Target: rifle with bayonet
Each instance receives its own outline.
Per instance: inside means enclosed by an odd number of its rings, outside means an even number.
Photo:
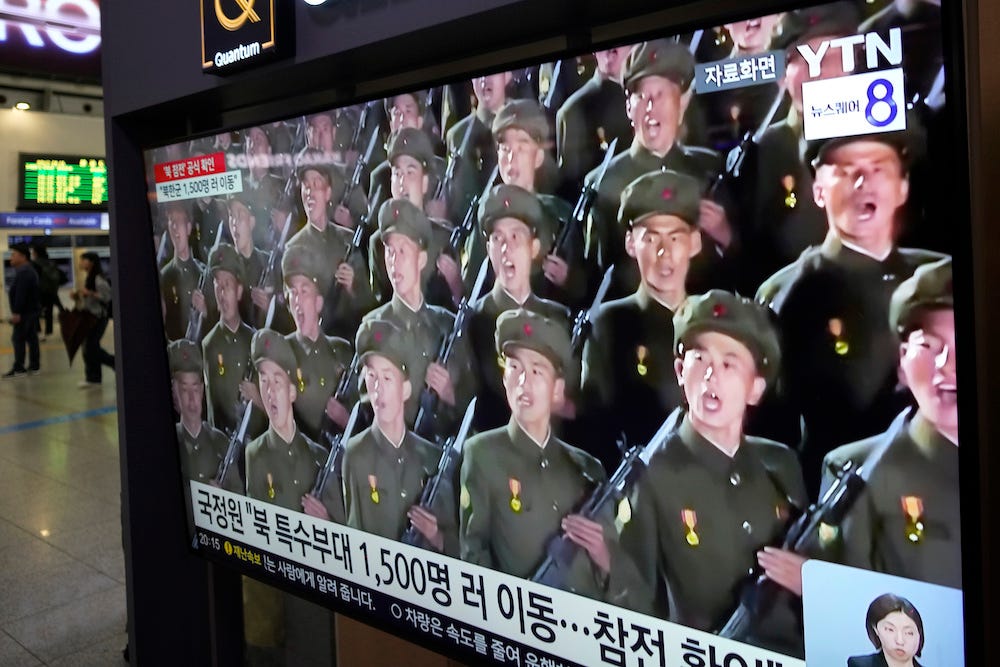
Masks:
[[[892,443],[905,427],[912,409],[898,415],[883,436],[879,444],[860,464],[849,460],[837,471],[835,479],[819,501],[811,505],[792,525],[782,541],[781,548],[807,557],[820,546],[821,527],[839,529],[845,518],[867,486],[872,471]],[[741,593],[739,605],[718,634],[723,637],[744,641],[752,634],[754,621],[764,615],[773,605],[781,588],[762,573],[757,572]]]
[[[560,220],[559,230],[555,239],[552,252],[566,260],[573,259],[568,256],[568,243],[572,233],[577,229],[582,236],[589,215],[595,203],[599,189],[608,169],[610,163],[614,157],[618,139],[614,138],[608,146],[596,177],[583,187],[569,219]]]
[[[645,446],[635,445],[628,449],[615,472],[604,482],[598,485],[576,513],[590,520],[598,520],[611,504],[625,497],[645,469],[652,455],[678,428],[683,411],[676,409],[663,423]],[[531,581],[566,590],[571,565],[580,547],[566,536],[564,532],[560,531],[548,542],[546,558],[531,577]]]
[[[327,460],[317,477],[316,482],[311,493],[316,499],[321,499],[331,474],[335,474],[341,488],[343,475],[342,468],[343,457],[347,442],[353,435],[357,422],[360,403],[357,403],[352,410],[344,431],[341,435],[335,437],[331,444]]]
[[[165,228],[161,235],[156,256],[156,261],[157,269],[161,268],[165,263],[169,241],[169,233]]]
[[[573,355],[577,358],[581,358],[585,342],[589,337],[593,328],[593,323],[599,312],[611,284],[612,275],[615,265],[611,265],[605,272],[590,308],[579,311],[574,320],[571,337],[571,348]]]
[[[335,401],[344,406],[350,393],[358,384],[361,363],[359,355],[356,351],[348,366],[344,368],[332,397]],[[320,427],[320,442],[330,449],[334,445],[335,439],[340,431],[337,425],[324,410]]]
[[[427,510],[431,511],[441,489],[442,483],[454,479],[454,474],[461,457],[464,444],[468,436],[475,410],[477,400],[474,396],[467,408],[460,427],[457,433],[446,440],[443,446],[436,473],[425,484],[417,506]],[[400,539],[403,543],[424,548],[430,547],[423,535],[410,523]]]
[[[561,74],[562,60],[558,60],[554,63],[552,72],[549,80],[548,89],[546,93],[545,98],[542,103],[546,110],[554,114],[555,110],[553,107],[556,93],[558,80]]]
[[[459,145],[448,153],[446,170],[435,191],[433,199],[439,199],[449,194],[455,177],[458,165],[463,156],[467,154],[468,149],[471,138],[474,123],[469,122]]]
[[[242,457],[246,442],[246,434],[251,418],[253,403],[248,400],[242,400],[240,406],[240,417],[237,427],[230,436],[226,452],[220,464],[215,481],[220,487],[224,488],[230,470]],[[274,318],[276,303],[276,296],[271,296],[263,328],[269,328]],[[253,364],[250,362],[244,381],[251,381],[253,372]]]
[[[378,128],[376,127],[372,134],[367,147],[364,153],[359,155],[358,159],[355,163],[351,178],[346,187],[340,202],[342,206],[349,208],[351,198],[355,189],[359,186],[364,173],[372,157],[376,143],[378,139]]]
[[[449,251],[452,257],[458,258],[462,248],[469,236],[473,233],[477,223],[477,214],[479,202],[488,195],[499,174],[499,166],[496,166],[491,173],[482,192],[478,195],[474,196],[469,205],[462,222],[451,230],[448,245]]]
[[[466,335],[474,304],[481,296],[489,266],[489,259],[484,259],[480,267],[476,282],[471,293],[460,302],[451,332],[444,336],[439,346],[435,362],[446,367],[450,360],[456,344]],[[437,412],[439,401],[437,393],[426,385],[422,390],[419,400],[419,406],[413,430],[418,435],[434,442],[440,442],[440,438]]]
[[[771,106],[756,131],[745,133],[739,144],[729,151],[724,168],[711,183],[708,190],[708,196],[711,197],[717,190],[724,180],[728,178],[736,178],[740,176],[745,159],[752,146],[758,145],[762,136],[774,119],[784,100],[786,89],[785,85],[781,85]]]
[[[263,270],[257,284],[258,289],[264,290],[273,282],[274,274],[279,265],[280,258],[284,251],[291,225],[291,215],[290,211],[286,218],[283,226],[269,253]],[[272,294],[265,322],[270,322],[273,318],[274,311],[277,294]],[[269,324],[265,324],[263,328],[269,327]]]
[[[192,304],[190,311],[188,324],[185,337],[188,340],[196,343],[200,341],[203,321],[203,314]],[[205,267],[199,279],[198,290],[203,296],[209,278],[211,256],[218,248],[221,242],[223,231],[224,221],[220,221],[216,232],[215,239],[209,253]]]

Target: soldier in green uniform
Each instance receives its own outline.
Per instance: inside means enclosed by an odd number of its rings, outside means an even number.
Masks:
[[[636,45],[626,62],[623,81],[626,94],[626,111],[635,133],[630,148],[613,159],[600,186],[590,222],[588,252],[602,271],[613,264],[616,268],[611,297],[617,298],[634,292],[640,281],[637,265],[626,255],[625,238],[627,230],[617,218],[622,192],[627,185],[645,173],[667,169],[689,174],[707,191],[722,169],[721,158],[711,150],[685,146],[679,140],[684,116],[693,95],[694,60],[684,45],[668,40],[657,40]],[[704,196],[700,202],[698,222],[706,249],[701,262],[693,269],[691,279],[698,279],[688,286],[693,290],[727,284],[726,263],[719,257],[733,242],[733,226],[725,207]],[[596,170],[586,176],[588,183],[597,177]],[[714,197],[725,200],[725,192],[717,192]]]
[[[460,338],[446,368],[435,360],[441,341],[453,330],[454,316],[443,308],[426,303],[423,293],[422,273],[428,262],[428,248],[431,242],[431,224],[426,215],[408,200],[395,199],[385,202],[379,213],[379,227],[385,247],[385,263],[393,292],[389,302],[365,315],[363,321],[386,320],[401,328],[406,346],[412,353],[409,375],[418,385],[406,402],[406,425],[412,429],[418,410],[422,379],[440,398],[440,426],[445,432],[458,423],[459,412],[475,394],[475,379],[472,369],[472,357],[464,336]]]
[[[343,524],[345,519],[342,491],[336,484],[327,484],[322,498],[315,498],[311,492],[321,468],[326,464],[328,457],[327,451],[302,433],[295,422],[293,405],[298,397],[295,376],[298,362],[289,342],[277,332],[264,328],[254,334],[252,346],[254,363],[259,377],[259,391],[269,423],[267,430],[248,444],[245,452],[246,492],[247,496],[291,510],[300,511],[304,509],[312,515],[320,507],[332,521]]]
[[[581,549],[571,563],[565,586],[572,592],[620,605],[631,593],[637,578],[631,561],[619,547],[610,511],[595,521],[572,512],[606,476],[599,460],[557,438],[552,432],[551,419],[554,409],[563,401],[566,384],[564,372],[572,363],[569,333],[564,322],[522,309],[504,312],[497,320],[496,349],[504,358],[503,383],[512,415],[507,425],[478,434],[467,441],[461,470],[460,517],[461,559],[517,576],[530,577],[544,561],[549,540],[562,532]]]
[[[374,423],[348,441],[343,460],[343,479],[347,525],[391,539],[399,539],[411,522],[435,550],[453,556],[458,554],[455,496],[451,480],[444,480],[433,511],[417,506],[423,487],[436,472],[441,453],[437,447],[408,429],[405,422],[405,402],[414,391],[408,373],[408,351],[401,331],[387,321],[368,321],[358,331],[357,346],[364,364],[363,376],[374,413]]]
[[[832,471],[840,469],[847,460],[869,468],[868,457],[873,451],[885,449],[878,461],[872,461],[867,486],[843,522],[842,533],[831,538],[841,543],[840,561],[850,565],[956,588],[962,587],[956,359],[951,259],[947,258],[918,268],[893,294],[890,310],[890,326],[900,336],[899,355],[902,380],[912,393],[917,410],[900,418],[884,433],[834,450],[824,459],[825,487],[832,481]]]
[[[801,596],[801,557],[768,546],[782,539],[791,512],[806,505],[805,490],[795,452],[776,442],[744,434],[744,419],[748,406],[755,405],[778,374],[781,354],[777,334],[764,309],[748,299],[717,290],[688,298],[674,316],[675,372],[686,402],[679,427],[648,457],[647,468],[630,495],[631,519],[622,529],[622,545],[632,554],[649,592],[654,594],[653,614],[706,632],[720,628],[737,606],[741,585],[753,580],[757,561],[776,582]],[[796,595],[781,595],[764,618],[755,619],[753,643],[800,654],[802,637],[796,620],[802,607]]]
[[[243,144],[245,152],[245,159],[248,167],[243,180],[243,194],[251,201],[255,217],[259,220],[266,220],[271,218],[274,208],[279,204],[285,183],[271,171],[272,149],[269,138],[263,127],[251,127],[245,131]],[[274,239],[268,238],[268,228],[262,225],[254,229],[255,238],[254,242],[256,246],[269,249]]]
[[[241,195],[234,195],[228,199],[228,228],[241,265],[244,289],[240,304],[241,317],[247,322],[255,321],[254,310],[255,303],[252,297],[253,291],[264,292],[259,285],[267,263],[267,254],[254,245],[254,233],[257,223],[250,200]],[[262,310],[266,311],[266,293],[264,300],[259,299],[264,305]]]
[[[799,259],[763,282],[756,298],[776,313],[786,358],[781,395],[771,397],[765,411],[757,414],[753,432],[799,446],[810,495],[818,490],[820,466],[824,456],[834,447],[881,433],[906,404],[906,397],[897,391],[898,341],[886,324],[892,292],[922,264],[942,258],[934,252],[896,247],[899,214],[909,195],[908,166],[919,141],[919,132],[907,130],[811,142],[807,155],[815,168],[814,199],[826,214],[830,231],[822,245],[809,248]]]
[[[178,340],[185,336],[192,309],[192,294],[197,288],[205,266],[193,257],[189,243],[192,226],[190,208],[186,202],[172,202],[165,205],[167,220],[167,229],[173,249],[173,257],[160,271],[160,286],[164,317],[164,330],[168,340]]]
[[[470,341],[478,362],[479,388],[474,425],[477,432],[499,427],[509,422],[510,411],[502,381],[502,372],[495,350],[496,323],[499,315],[508,310],[523,308],[550,318],[559,318],[569,326],[570,311],[564,305],[540,298],[533,292],[531,282],[532,264],[541,253],[542,237],[550,239],[550,221],[545,215],[539,200],[534,194],[515,185],[497,185],[480,204],[478,219],[491,265],[496,278],[492,290],[474,303],[469,328]],[[569,383],[575,387],[579,385],[578,371]]]
[[[442,218],[432,216],[429,210],[432,181],[437,179],[433,175],[433,164],[440,159],[434,155],[430,140],[422,130],[414,128],[403,128],[391,138],[388,148],[388,163],[390,167],[390,182],[391,198],[406,199],[427,213],[432,232],[428,250],[428,262],[422,272],[425,296],[430,303],[453,310],[461,300],[463,291],[460,268],[456,260],[445,252],[452,232],[452,224]],[[369,243],[369,262],[372,284],[377,294],[382,295],[387,299],[391,291],[391,286],[385,270],[384,245],[380,232],[371,235]]]
[[[250,360],[251,342],[254,330],[240,318],[239,303],[243,292],[242,269],[234,247],[223,243],[211,254],[210,265],[214,295],[219,311],[219,320],[208,332],[202,342],[208,420],[217,428],[231,434],[237,429],[242,415],[240,408],[243,401],[253,395]],[[259,421],[251,432],[261,425]]]
[[[316,248],[325,259],[326,270],[318,283],[326,301],[322,324],[325,334],[352,337],[362,316],[374,303],[365,260],[363,253],[354,252],[348,260],[347,254],[353,235],[354,213],[345,213],[344,207],[339,205],[335,214],[342,222],[331,221],[329,214],[335,186],[343,194],[345,185],[341,176],[324,165],[308,164],[299,170],[302,203],[306,212],[307,224],[287,242],[286,249],[301,244]]]
[[[668,170],[648,173],[629,184],[622,193],[619,219],[626,230],[625,245],[627,254],[638,265],[641,279],[638,289],[632,295],[604,303],[593,323],[593,332],[584,347],[583,386],[587,432],[593,436],[594,448],[588,448],[611,470],[617,463],[620,452],[612,445],[623,436],[627,444],[645,444],[657,430],[664,416],[682,404],[682,397],[673,368],[673,316],[687,296],[686,282],[691,260],[701,251],[702,237],[697,227],[700,194],[698,182],[692,176]]]
[[[222,240],[225,240],[225,225],[228,215],[225,200],[212,196],[195,199],[192,209],[192,223],[193,231],[188,243],[195,257],[203,263],[207,263],[211,248],[215,242],[219,227],[219,222],[223,223]]]
[[[325,417],[342,428],[347,424],[349,406],[357,396],[353,390],[342,404],[332,397],[343,373],[347,371],[353,356],[352,345],[345,339],[323,335],[319,320],[323,305],[323,296],[319,291],[319,279],[325,272],[325,258],[314,248],[299,244],[288,249],[282,259],[282,271],[285,283],[286,300],[297,329],[286,337],[296,357],[298,364],[294,374],[298,395],[294,405],[294,413],[298,426],[308,438],[327,446],[320,434]]]

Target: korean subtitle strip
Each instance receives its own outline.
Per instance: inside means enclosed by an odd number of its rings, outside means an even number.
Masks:
[[[615,665],[621,667],[661,667],[683,665],[770,667],[805,667],[803,661],[546,586],[259,501],[195,482],[190,483],[196,525],[202,532],[245,545],[245,551],[262,556],[260,569],[278,580],[317,591],[354,608],[364,610],[426,635],[428,641],[453,645],[472,659],[507,665]],[[230,507],[238,507],[243,519],[237,524],[228,513]]]
[[[189,177],[156,183],[156,194],[158,202],[163,202],[214,196],[222,196],[243,192],[242,173],[237,170],[214,174]],[[185,170],[187,163],[180,163]]]
[[[764,84],[775,82],[784,75],[785,55],[780,51],[771,51],[765,53],[738,57],[707,63],[697,63],[695,71],[695,91],[700,94]]]

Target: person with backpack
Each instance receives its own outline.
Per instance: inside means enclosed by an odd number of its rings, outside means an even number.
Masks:
[[[80,260],[80,269],[86,273],[84,287],[73,290],[71,294],[75,300],[78,309],[87,311],[96,317],[96,324],[89,330],[84,346],[85,380],[78,383],[78,387],[85,388],[100,386],[102,379],[102,364],[114,369],[115,357],[101,347],[101,340],[107,327],[110,316],[111,298],[111,285],[104,273],[99,256],[94,252],[90,251],[82,254]]]
[[[44,340],[53,333],[53,306],[61,313],[64,307],[58,295],[58,288],[68,282],[68,276],[49,257],[46,246],[40,243],[36,243],[31,246],[32,263],[39,278],[39,296],[41,308],[41,318],[44,322],[44,330],[39,327],[41,333],[40,340]]]

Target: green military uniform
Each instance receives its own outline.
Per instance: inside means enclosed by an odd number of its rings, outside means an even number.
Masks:
[[[312,340],[297,331],[285,336],[298,360],[293,379],[297,387],[298,395],[293,407],[297,424],[308,438],[325,445],[321,433],[324,423],[330,423],[325,419],[327,402],[336,389],[342,375],[348,368],[353,357],[352,345],[346,340],[320,333],[317,339]],[[321,277],[325,272],[325,259],[313,248],[303,245],[296,245],[286,250],[282,259],[282,272],[286,283],[293,275],[303,275],[318,285]],[[344,403],[349,404],[355,395],[352,391]]]
[[[655,596],[653,614],[706,631],[719,630],[737,606],[741,586],[755,578],[756,551],[780,541],[793,510],[806,506],[806,494],[795,453],[777,442],[745,435],[732,458],[696,431],[687,415],[677,428],[650,454],[646,470],[629,497],[633,517],[622,529],[622,545],[631,553],[648,588]],[[715,330],[747,345],[754,357],[759,373],[772,382],[777,373],[780,354],[777,337],[763,308],[727,292],[712,291],[702,296],[690,297],[674,318],[674,341],[679,354],[697,334]],[[789,594],[780,596],[768,616],[755,620],[754,643],[801,653],[801,634],[795,626],[800,610],[800,601]],[[637,606],[644,611],[648,600]]]
[[[824,461],[824,491],[832,481],[831,470],[838,470],[849,460],[870,469],[866,487],[848,514],[839,533],[831,536],[832,548],[838,559],[849,565],[957,588],[962,587],[961,531],[958,446],[946,438],[918,411],[915,415],[900,416],[885,433],[832,450]],[[905,336],[912,330],[917,314],[927,309],[953,309],[951,259],[945,259],[919,268],[911,278],[901,284],[893,295],[890,320],[893,329]],[[881,458],[869,465],[866,461],[871,453],[887,446]]]
[[[255,330],[242,320],[234,331],[220,320],[208,332],[202,342],[206,398],[208,420],[217,428],[231,434],[238,427],[241,416],[242,401],[239,386],[242,381],[252,379],[252,368],[250,362],[251,340]],[[242,269],[235,250],[230,246],[220,246],[212,256],[211,272],[213,276],[217,270],[224,270],[233,274],[239,282],[243,280]],[[248,433],[257,434],[263,426],[263,419],[258,413],[248,429]]]
[[[164,331],[168,340],[178,340],[185,337],[192,309],[192,293],[198,286],[206,266],[191,255],[187,260],[183,260],[175,255],[160,271],[160,282],[161,296],[165,305]]]
[[[254,245],[246,257],[237,248],[237,255],[242,271],[244,292],[240,304],[241,317],[247,322],[264,325],[264,314],[256,313],[251,294],[251,288],[259,287],[268,262],[268,253]],[[234,201],[240,203],[254,215],[254,203],[251,198],[241,193],[230,196],[229,207]],[[254,231],[259,227],[268,225],[267,220],[255,219]],[[278,287],[273,281],[273,275],[271,287]]]
[[[446,143],[449,154],[455,154],[460,159],[449,202],[449,214],[453,220],[461,220],[475,195],[483,190],[486,184],[486,180],[497,164],[497,151],[491,130],[495,114],[481,105],[470,114],[457,122],[446,134]],[[468,146],[464,154],[458,154],[467,126],[471,123],[473,125]]]
[[[423,302],[415,311],[394,293],[389,302],[365,315],[362,321],[385,320],[401,329],[406,348],[412,351],[410,373],[413,380],[413,392],[406,404],[406,422],[408,427],[413,427],[419,407],[420,396],[427,369],[435,360],[442,340],[452,332],[455,316],[443,308]],[[460,410],[475,394],[476,386],[471,353],[464,336],[458,339],[447,367],[454,386],[456,406],[448,406],[443,401],[439,403],[439,425],[444,433],[456,426]],[[431,228],[426,215],[407,200],[395,199],[384,204],[379,214],[379,227],[383,236],[393,233],[401,233],[416,241],[421,248],[426,248],[430,242]]]
[[[531,577],[544,560],[549,539],[561,533],[561,520],[575,510],[606,477],[599,460],[551,435],[541,447],[511,418],[506,426],[481,433],[467,440],[461,471],[460,520],[461,559],[521,577]],[[496,337],[498,354],[513,346],[529,347],[551,359],[559,376],[571,362],[569,333],[561,322],[524,310],[506,312],[498,321]],[[603,523],[612,563],[610,577],[602,578],[582,549],[572,560],[566,586],[572,592],[618,604],[631,594],[635,579],[630,560],[619,550],[610,510],[595,519]]]
[[[286,249],[301,244],[317,249],[325,259],[325,271],[318,283],[325,301],[322,326],[325,334],[351,338],[362,316],[374,303],[368,269],[363,252],[348,252],[352,245],[353,231],[335,224],[332,220],[332,214],[344,192],[346,185],[341,174],[334,169],[320,165],[309,165],[300,169],[300,174],[313,169],[324,176],[331,185],[330,216],[323,231],[308,223],[287,242]],[[349,295],[334,280],[338,266],[346,260],[354,270],[353,294]],[[355,220],[360,220],[366,211],[364,196],[360,189],[355,189],[352,198],[351,212]],[[355,197],[360,197],[359,203],[354,202]]]
[[[343,462],[343,478],[347,525],[391,539],[400,539],[409,524],[407,513],[412,506],[418,503],[424,486],[437,471],[441,451],[428,441],[407,430],[398,446],[389,440],[376,423],[351,438],[347,445]],[[370,355],[384,356],[407,374],[408,350],[402,348],[401,332],[390,323],[375,321],[363,326],[358,335],[358,347],[363,359]],[[458,556],[457,515],[452,480],[443,480],[435,504],[430,509],[438,519],[438,527],[444,538],[444,554]]]
[[[225,434],[203,421],[199,431],[193,434],[181,423],[177,423],[177,434],[181,452],[181,463],[182,475],[187,479],[206,482],[214,478],[227,449],[228,439]],[[169,344],[167,349],[171,375],[184,372],[202,375],[203,369],[201,350],[195,343],[183,339]]]
[[[646,443],[658,428],[664,416],[682,404],[683,397],[674,372],[673,325],[674,312],[651,295],[641,283],[633,295],[604,303],[593,323],[592,334],[584,346],[583,389],[590,441],[587,448],[601,459],[608,469],[614,469],[620,455],[615,443],[623,436],[629,445]],[[627,230],[652,214],[677,216],[694,228],[697,224],[700,194],[698,181],[688,175],[672,171],[648,173],[629,184],[622,193],[619,216]]]
[[[676,141],[663,158],[655,155],[641,145],[638,140],[633,140],[627,151],[618,154],[611,162],[599,188],[589,223],[588,238],[588,255],[603,271],[613,264],[616,268],[610,298],[617,298],[633,293],[640,282],[637,265],[625,252],[626,226],[617,218],[622,192],[628,184],[644,174],[654,171],[671,170],[691,175],[699,181],[703,193],[713,183],[723,168],[721,157],[711,150],[686,146]],[[694,61],[686,47],[668,40],[658,40],[637,45],[627,60],[624,75],[625,90],[630,92],[645,76],[656,75],[672,80],[684,91],[688,90],[694,75]],[[720,259],[720,254],[710,236],[703,235],[703,250],[693,262],[688,281],[689,291],[696,293],[711,287],[728,286],[729,279],[727,263]],[[591,182],[599,175],[596,168],[586,176],[585,182]],[[725,201],[727,194],[723,191],[717,191],[714,198]],[[732,225],[734,216],[730,212],[729,217]]]
[[[206,198],[198,198],[192,208],[192,232],[189,238],[189,245],[196,259],[203,262],[208,263],[210,251],[215,242],[220,229],[219,225],[222,224],[222,239],[226,239],[226,225],[228,218],[228,212],[224,200],[214,197]]]
[[[254,179],[251,173],[248,171],[244,173],[244,189],[242,194],[251,204],[251,210],[258,223],[253,230],[254,246],[270,250],[273,245],[275,239],[271,238],[270,230],[271,213],[273,209],[280,208],[287,210],[290,206],[290,202],[283,201],[285,182],[273,174],[267,173],[259,180]],[[296,230],[296,222],[293,215],[289,236]]]
[[[302,496],[312,491],[318,475],[327,462],[328,454],[326,450],[307,438],[298,427],[291,441],[287,442],[270,427],[266,432],[250,442],[245,451],[246,491],[248,496],[292,510],[302,512]],[[294,385],[297,362],[292,348],[279,333],[264,329],[253,336],[253,360],[255,365],[266,359],[278,364],[288,375]],[[328,483],[320,499],[333,521],[343,524],[345,519],[342,492],[336,484]]]
[[[432,233],[427,247],[428,261],[422,272],[423,289],[426,298],[430,303],[450,309],[455,309],[450,289],[436,267],[438,256],[447,250],[452,228],[447,220],[430,219]],[[436,162],[441,160],[435,156],[428,136],[421,129],[405,128],[392,138],[389,144],[387,165],[391,165],[399,156],[406,155],[420,161],[429,182],[428,197],[432,194],[437,182]],[[385,267],[384,246],[381,231],[376,231],[370,238],[368,248],[368,261],[371,271],[371,283],[381,301],[387,300],[392,290]],[[392,198],[387,184],[386,199]]]
[[[510,412],[502,382],[502,366],[495,352],[496,321],[499,315],[505,311],[522,308],[549,318],[560,318],[568,323],[571,311],[562,304],[540,298],[532,292],[523,303],[519,303],[496,281],[491,291],[483,296],[474,304],[469,326],[469,338],[478,363],[479,387],[474,425],[477,432],[499,427],[509,422]],[[482,234],[476,235],[484,238],[491,234],[495,222],[501,218],[510,217],[520,220],[526,224],[535,238],[551,237],[550,221],[545,215],[538,199],[534,194],[516,186],[498,185],[480,205],[479,224]],[[575,387],[579,384],[578,372],[570,374],[569,384]]]

